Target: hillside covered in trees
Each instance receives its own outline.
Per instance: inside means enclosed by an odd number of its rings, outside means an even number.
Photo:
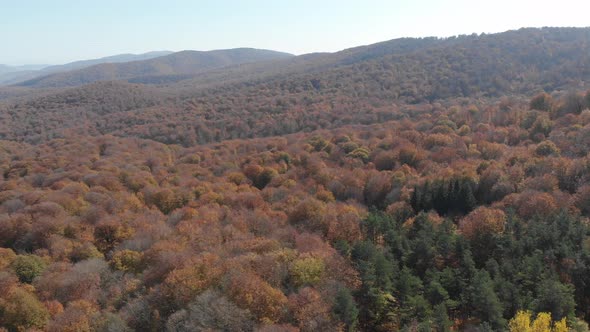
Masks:
[[[146,80],[151,77],[177,75],[194,75],[209,70],[248,63],[291,58],[291,54],[267,50],[242,48],[238,49],[207,51],[183,51],[145,59],[138,58],[134,61],[115,61],[119,58],[111,59],[107,58],[104,63],[88,66],[88,62],[76,63],[68,65],[75,70],[63,71],[64,68],[48,67],[49,74],[34,78],[17,84],[23,86],[39,88],[46,87],[63,87],[76,86],[106,80]],[[54,70],[59,70],[58,74],[50,72]],[[82,65],[82,69],[76,69]]]
[[[212,69],[196,77],[167,77],[158,82],[103,81],[66,89],[9,88],[0,105],[0,326],[8,331],[432,331],[587,331],[590,318],[590,106],[588,42],[590,29],[526,29],[499,34],[439,39],[404,39],[327,54],[312,54],[283,60]]]
[[[150,78],[163,84],[145,85],[146,81],[107,83],[103,82],[63,90],[28,90],[28,95],[22,96],[22,90],[6,89],[7,98],[0,102],[0,138],[35,143],[64,135],[68,131],[108,134],[124,137],[140,137],[170,144],[189,146],[228,139],[274,136],[323,128],[334,128],[347,124],[362,124],[377,123],[387,119],[400,107],[443,100],[467,98],[476,103],[503,97],[527,97],[542,91],[550,92],[585,88],[590,74],[590,29],[545,28],[541,29],[524,29],[500,34],[463,36],[452,38],[400,39],[330,54],[314,54],[267,62],[261,62],[205,71],[193,78],[164,75]],[[147,61],[163,61],[180,54],[175,54]],[[134,66],[146,61],[121,64],[117,66]],[[113,98],[113,84],[118,85]]]
[[[0,86],[12,85],[39,77],[45,76],[56,73],[65,72],[73,70],[80,69],[103,63],[121,63],[135,61],[146,60],[167,55],[173,53],[169,51],[155,51],[141,54],[122,54],[95,59],[90,59],[72,62],[60,65],[35,65],[11,67],[11,66],[0,65]]]

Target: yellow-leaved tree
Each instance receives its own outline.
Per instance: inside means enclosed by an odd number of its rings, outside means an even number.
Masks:
[[[568,329],[566,318],[563,318],[559,321],[554,323],[553,332],[567,332],[569,331],[569,327]]]
[[[538,313],[535,319],[531,320],[533,314],[529,311],[518,311],[516,315],[509,321],[509,328],[510,332],[567,332],[568,328],[566,318],[564,318],[552,324],[551,314],[544,312]]]
[[[537,316],[532,325],[532,331],[535,332],[550,332],[551,330],[551,317],[550,313],[542,312],[537,315]]]
[[[531,325],[531,311],[518,311],[516,315],[509,321],[509,328],[510,332],[532,332]]]

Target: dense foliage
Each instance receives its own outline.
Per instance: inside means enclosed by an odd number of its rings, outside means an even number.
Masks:
[[[472,104],[427,104],[392,113],[392,121],[269,138],[236,140],[187,148],[134,138],[74,135],[37,145],[2,140],[0,152],[0,288],[0,323],[10,331],[38,327],[51,331],[78,330],[264,330],[438,330],[461,329],[504,330],[520,312],[547,313],[556,324],[563,321],[580,328],[590,312],[590,252],[589,239],[590,163],[588,159],[590,112],[586,92],[555,97],[540,94],[529,101],[501,100],[479,108]],[[550,104],[545,110],[536,109],[540,97]]]
[[[15,84],[19,86],[40,88],[76,86],[100,81],[129,79],[145,81],[151,81],[160,77],[176,76],[189,77],[209,70],[249,63],[291,58],[291,54],[272,51],[246,48],[237,48],[228,50],[198,51],[183,51],[152,58],[135,61],[108,61],[90,66],[85,65],[84,62],[68,64],[56,67],[50,67],[45,75],[33,75],[37,77]],[[61,71],[68,67],[74,67],[73,70]],[[75,68],[82,66],[82,69]]]
[[[588,37],[587,29],[543,29],[449,39],[409,39],[345,51],[328,58],[317,54],[293,59],[282,74],[309,64],[310,70],[283,77],[261,75],[251,80],[230,79],[251,67],[228,69],[166,87],[118,82],[100,82],[68,90],[40,91],[0,104],[0,326],[8,331],[336,331],[589,331],[590,305],[590,90],[550,91],[587,77],[587,56],[575,42]],[[405,77],[387,63],[403,64]],[[223,76],[219,86],[205,82]],[[491,62],[503,58],[502,71]],[[395,75],[381,81],[390,69]]]
[[[411,111],[412,105],[465,98],[480,108],[490,104],[485,98],[499,98],[505,96],[529,96],[544,90],[551,91],[587,86],[590,73],[590,29],[546,28],[542,29],[523,29],[499,34],[462,36],[444,39],[432,38],[415,39],[405,38],[330,54],[313,54],[266,63],[258,63],[206,71],[194,77],[162,75],[151,78],[157,85],[132,84],[120,81],[113,83],[98,83],[66,90],[32,91],[28,97],[9,98],[0,104],[0,139],[37,143],[64,136],[71,132],[87,135],[111,134],[122,137],[139,137],[164,143],[190,146],[231,139],[264,137],[323,129],[338,128],[345,125],[381,123],[392,119],[399,110]],[[19,95],[19,90],[0,88],[0,95]],[[143,79],[129,80],[138,83],[147,83],[151,80]]]

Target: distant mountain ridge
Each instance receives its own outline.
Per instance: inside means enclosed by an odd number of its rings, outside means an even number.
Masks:
[[[135,79],[148,76],[177,75],[196,74],[208,70],[248,63],[264,61],[286,59],[294,56],[287,53],[249,48],[235,48],[237,49],[206,51],[182,51],[150,59],[118,63],[103,63],[80,69],[57,73],[35,78],[22,82],[16,85],[36,88],[77,86],[98,81],[119,80]]]
[[[7,83],[15,83],[20,81],[19,77],[30,77],[36,73],[40,72],[44,68],[48,67],[48,65],[28,65],[12,66],[0,64],[0,86]]]
[[[12,72],[27,71],[40,70],[49,66],[50,65],[26,65],[12,66],[8,65],[0,64],[0,74],[8,73]]]
[[[0,65],[0,85],[5,85],[16,84],[23,81],[33,79],[40,76],[45,76],[54,73],[80,69],[103,63],[120,63],[134,61],[145,60],[167,55],[173,53],[172,51],[154,51],[141,54],[122,54],[95,59],[83,60],[73,62],[60,65],[30,65],[14,66]]]
[[[246,49],[206,52],[185,51],[150,60],[116,64],[103,64],[61,74],[51,75],[0,90],[0,139],[41,142],[60,135],[67,129],[152,139],[161,142],[188,146],[233,138],[246,138],[272,136],[312,129],[327,129],[349,124],[370,124],[388,120],[392,113],[387,110],[408,105],[442,103],[458,99],[477,105],[478,101],[497,98],[524,98],[543,91],[556,93],[590,88],[590,28],[526,28],[495,34],[465,35],[448,38],[402,38],[371,45],[357,47],[334,53],[319,53],[295,56],[269,51]],[[252,62],[247,62],[244,54],[250,54]],[[67,89],[55,88],[66,85]]]
[[[96,59],[86,60],[82,60],[69,63],[62,65],[48,66],[41,71],[48,73],[80,69],[103,63],[122,63],[126,62],[146,60],[154,58],[168,55],[175,52],[169,51],[154,51],[141,54],[132,54],[130,53],[104,57]]]

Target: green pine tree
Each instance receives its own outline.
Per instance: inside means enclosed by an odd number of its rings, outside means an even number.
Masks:
[[[349,289],[342,287],[344,288],[339,289],[336,295],[334,307],[334,313],[345,326],[345,330],[349,332],[355,331],[358,323],[358,319],[359,311],[353,297]]]

